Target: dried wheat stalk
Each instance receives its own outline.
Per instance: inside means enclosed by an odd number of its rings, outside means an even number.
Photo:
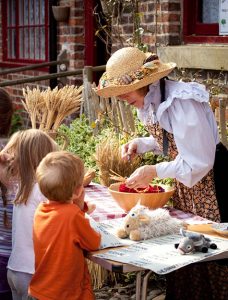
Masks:
[[[70,86],[65,86],[60,90],[58,95],[61,100],[59,102],[58,113],[54,123],[53,128],[55,131],[60,125],[65,117],[79,110],[82,100],[82,94],[83,86],[82,86],[77,89],[74,88],[76,87]]]
[[[120,175],[114,171],[112,170],[110,170],[110,179],[118,182],[125,182],[127,178]]]
[[[32,126],[32,128],[36,128],[37,118],[37,112],[40,106],[42,106],[43,100],[41,93],[38,87],[31,90],[27,87],[26,89],[23,89],[23,94],[25,98],[25,99],[22,103],[25,109],[28,113],[29,114]]]
[[[51,130],[56,131],[59,127],[63,121],[65,117],[79,110],[82,100],[82,95],[83,85],[78,88],[74,86],[65,86],[60,89],[56,88],[52,90],[49,88],[41,92],[38,86],[36,89],[30,90],[29,88],[23,89],[23,94],[26,99],[22,102],[25,109],[28,113],[30,117],[33,129],[38,125],[40,129],[47,131]]]
[[[98,144],[96,148],[95,157],[97,165],[99,169],[99,175],[101,183],[107,186],[116,181],[116,178],[111,178],[110,169],[118,175],[122,176],[124,178],[130,176],[133,172],[140,164],[140,158],[136,157],[130,162],[122,159],[121,154],[119,142],[117,138],[111,137],[107,137]]]

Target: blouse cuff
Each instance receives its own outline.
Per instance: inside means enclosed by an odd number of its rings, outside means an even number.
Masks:
[[[157,177],[161,179],[168,178],[176,178],[175,165],[176,165],[174,161],[170,161],[172,162],[163,162],[156,164],[156,167]]]
[[[137,153],[140,154],[145,153],[151,151],[152,151],[156,154],[161,154],[162,152],[156,140],[151,136],[149,137],[145,137],[137,138],[135,139],[137,144]]]

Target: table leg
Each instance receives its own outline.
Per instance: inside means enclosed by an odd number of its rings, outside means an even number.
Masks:
[[[147,296],[147,290],[148,280],[150,276],[153,271],[148,271],[148,272],[144,277],[142,287],[142,295],[141,300],[146,300]]]
[[[138,271],[140,272],[137,272],[136,283],[136,300],[140,300],[141,298],[141,289],[142,275],[142,271]]]

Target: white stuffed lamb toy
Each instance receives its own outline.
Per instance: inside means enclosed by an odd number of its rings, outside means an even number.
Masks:
[[[150,210],[146,207],[138,204],[132,208],[124,219],[122,226],[118,229],[116,233],[119,238],[125,238],[129,237],[130,239],[135,241],[144,240],[169,234],[179,233],[181,227],[185,227],[185,223],[177,219],[170,216],[168,210],[160,208],[154,210]]]

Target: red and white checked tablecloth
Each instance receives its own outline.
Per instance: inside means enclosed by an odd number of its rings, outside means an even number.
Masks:
[[[124,217],[127,213],[121,208],[120,208],[112,197],[107,188],[103,186],[98,184],[93,183],[85,188],[85,201],[96,204],[96,209],[90,216],[95,220],[99,222],[110,219],[114,219]],[[193,224],[201,224],[210,223],[208,220],[190,213],[186,213],[171,207],[166,207],[169,211],[171,216],[183,220],[188,223]]]
[[[113,199],[108,191],[108,188],[98,184],[91,184],[85,188],[85,201],[96,204],[96,209],[90,216],[95,220],[99,222],[110,219],[114,219],[123,217],[127,214],[126,213],[123,209],[119,207],[115,201]]]

